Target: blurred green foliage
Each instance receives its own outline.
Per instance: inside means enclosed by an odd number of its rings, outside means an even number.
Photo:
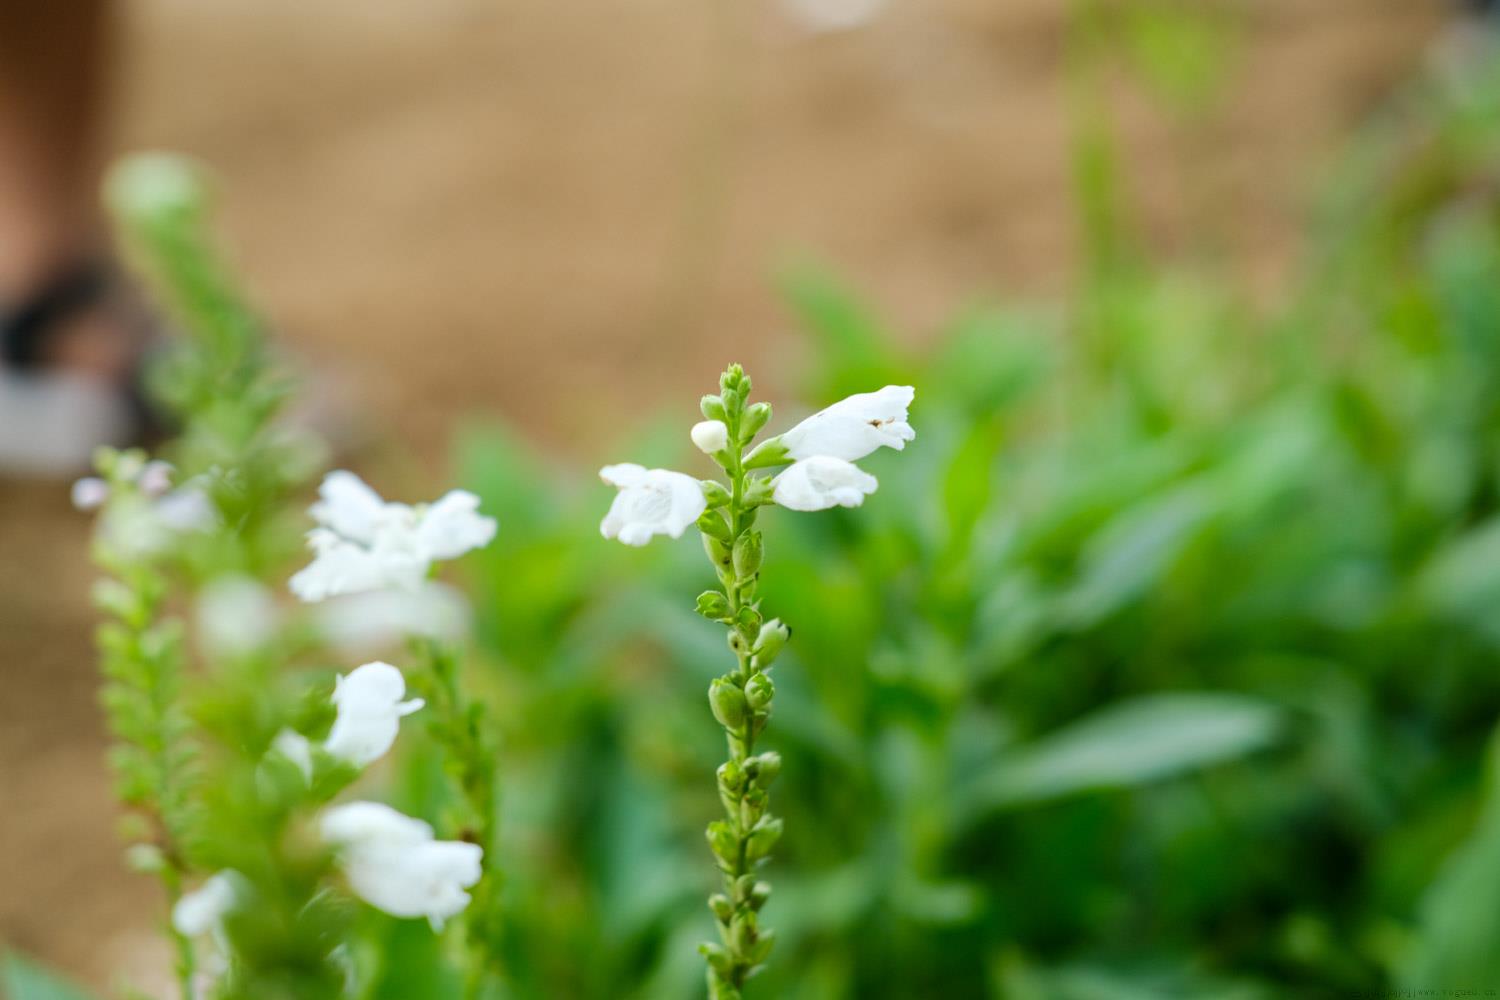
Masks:
[[[906,351],[858,296],[818,271],[797,270],[783,284],[813,348],[802,390],[813,404],[894,381],[916,384],[918,440],[905,453],[869,459],[882,487],[861,509],[808,516],[774,511],[762,593],[794,626],[769,741],[786,759],[779,797],[787,822],[767,916],[782,933],[776,962],[750,989],[763,997],[1314,998],[1374,989],[1500,987],[1500,805],[1483,768],[1500,693],[1500,76],[1493,62],[1420,84],[1363,140],[1318,214],[1308,253],[1281,306],[1254,302],[1221,275],[1148,260],[1121,225],[1106,128],[1082,131],[1079,179],[1086,229],[1111,251],[1092,255],[1067,309],[976,308],[961,313],[922,355]],[[691,596],[708,583],[695,545],[660,543],[640,552],[602,543],[595,533],[607,492],[544,461],[502,430],[464,435],[459,465],[502,531],[476,562],[481,635],[505,729],[508,997],[694,997],[702,990],[692,944],[709,931],[700,827],[716,810],[708,776],[721,748],[702,694],[725,660],[717,632],[693,614]],[[687,400],[618,454],[692,470]],[[392,924],[393,947],[423,952],[421,934]],[[429,795],[420,759],[408,771],[407,796]]]

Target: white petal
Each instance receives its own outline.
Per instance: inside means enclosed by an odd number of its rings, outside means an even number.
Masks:
[[[163,495],[171,489],[172,479],[175,469],[171,463],[160,460],[152,460],[146,464],[137,478],[136,484],[140,490],[148,496],[155,497]]]
[[[824,456],[818,456],[796,462],[776,477],[773,493],[774,502],[790,509],[802,511],[817,511],[837,506],[852,507],[861,505],[864,496],[874,492],[878,485],[877,479],[845,460]]]
[[[724,422],[719,420],[707,420],[696,423],[692,428],[690,434],[691,439],[697,448],[707,454],[711,455],[726,448],[729,440],[728,428]]]
[[[907,441],[914,439],[916,433],[907,422],[908,409],[914,397],[914,389],[909,386],[887,386],[875,392],[852,395],[807,418],[782,436],[781,440],[792,458],[801,459],[822,455],[854,462],[883,446],[902,451]]]
[[[224,917],[234,908],[237,898],[234,884],[228,872],[220,872],[211,876],[197,889],[182,895],[174,906],[171,915],[172,926],[181,934],[188,937],[195,937],[212,931],[219,927]]]
[[[476,844],[434,840],[430,826],[375,803],[353,803],[328,810],[322,818],[323,838],[340,849],[340,863],[353,891],[370,904],[397,917],[425,917],[435,925],[462,911],[471,899],[466,891],[481,878],[483,850]]]
[[[403,642],[412,634],[444,639],[456,639],[468,633],[472,615],[467,599],[457,589],[435,581],[425,581],[414,591],[382,589],[342,596],[323,602],[316,611],[316,624],[328,642],[350,657],[381,651]]]
[[[360,767],[370,764],[388,752],[398,736],[400,718],[420,709],[424,704],[421,699],[402,701],[406,690],[404,678],[397,668],[387,663],[376,661],[361,666],[338,679],[332,699],[339,711],[324,746],[328,752]]]
[[[388,806],[378,803],[359,801],[328,808],[321,816],[320,831],[324,840],[333,846],[358,847],[378,844],[398,846],[408,846],[432,840],[434,831],[426,822],[407,816]]]
[[[604,483],[618,487],[625,488],[636,485],[644,481],[647,475],[647,470],[642,466],[632,463],[622,463],[602,467],[599,474]]]
[[[307,780],[312,778],[313,766],[310,741],[301,734],[289,729],[281,729],[272,742],[272,749],[293,763]]]
[[[341,538],[326,529],[313,529],[307,537],[316,554],[312,563],[291,578],[290,589],[302,601],[315,602],[337,594],[355,593],[387,586],[388,573],[380,557],[367,548]]]
[[[707,506],[700,481],[688,475],[664,469],[642,470],[637,466],[623,467],[641,472],[638,476],[634,471],[617,478],[630,484],[622,487],[601,524],[601,533],[607,538],[618,538],[627,545],[644,545],[654,534],[665,534],[677,538],[700,516]],[[606,468],[605,473],[622,467],[614,466]]]
[[[82,511],[91,511],[100,507],[107,501],[110,490],[109,484],[99,477],[90,476],[79,479],[73,483],[71,490],[71,502],[76,509]]]
[[[494,538],[497,523],[491,518],[478,514],[479,498],[469,491],[453,490],[428,507],[422,515],[417,531],[433,559],[450,559],[486,545]]]
[[[387,505],[377,493],[355,474],[344,470],[337,470],[327,474],[319,488],[320,501],[312,505],[309,512],[317,522],[348,539],[368,543],[372,540],[376,526],[382,521]]]

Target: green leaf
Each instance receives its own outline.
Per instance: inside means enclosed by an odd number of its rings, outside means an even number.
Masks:
[[[5,958],[0,973],[0,982],[5,1000],[93,1000],[88,994],[51,973],[11,952]]]
[[[1056,731],[1031,745],[1002,757],[960,797],[960,812],[971,820],[996,809],[1028,805],[1086,791],[1135,787],[1247,755],[1273,742],[1283,725],[1279,708],[1255,698],[1231,693],[1186,692],[1143,696],[1114,705]]]

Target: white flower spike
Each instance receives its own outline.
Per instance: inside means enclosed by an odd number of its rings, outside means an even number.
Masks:
[[[878,483],[875,477],[861,470],[849,461],[829,456],[814,456],[796,461],[774,479],[773,500],[782,506],[796,511],[818,511],[836,506],[856,507],[861,505],[865,496],[876,491]]]
[[[620,489],[600,527],[604,538],[617,538],[626,545],[643,546],[656,534],[665,534],[677,539],[708,507],[701,483],[691,476],[663,469],[648,470],[639,465],[626,463],[601,468],[600,475],[604,482]]]
[[[871,454],[882,446],[902,451],[906,442],[915,439],[915,432],[907,421],[908,409],[914,398],[914,388],[909,386],[887,386],[877,391],[852,395],[809,417],[780,437],[789,457],[795,460],[824,456],[852,462]]]
[[[423,582],[433,561],[450,559],[487,544],[495,535],[495,521],[478,513],[479,498],[464,490],[451,491],[430,505],[410,505],[385,501],[353,473],[337,470],[326,476],[320,488],[320,500],[309,509],[319,526],[308,533],[308,543],[314,553],[314,561],[291,579],[291,589],[302,601],[315,602],[331,596],[387,588],[415,589]]]
[[[230,872],[222,871],[211,876],[197,889],[183,894],[174,905],[171,915],[172,926],[179,933],[190,938],[219,931],[225,916],[236,907],[237,894]]]
[[[341,868],[354,892],[372,906],[399,918],[426,917],[436,930],[447,919],[460,913],[471,900],[466,890],[476,884],[481,876],[482,847],[474,844],[435,840],[431,826],[379,803],[354,802],[328,809],[321,818],[322,839],[339,850]]]
[[[361,666],[337,679],[332,699],[337,707],[337,716],[323,747],[330,753],[362,767],[382,757],[392,746],[398,734],[400,719],[422,708],[425,703],[422,699],[403,700],[406,690],[404,678],[399,669],[385,662],[375,661]]]
[[[706,454],[712,455],[727,447],[729,438],[728,429],[724,422],[719,420],[705,420],[697,423],[691,428],[690,435],[691,439],[697,448]]]

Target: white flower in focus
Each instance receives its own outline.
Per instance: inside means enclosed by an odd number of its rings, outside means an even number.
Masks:
[[[853,507],[861,505],[865,496],[874,492],[878,485],[877,479],[846,460],[827,456],[815,456],[797,461],[774,479],[773,500],[785,508],[801,511],[818,511],[836,506]]]
[[[724,422],[719,420],[705,420],[697,423],[691,428],[690,435],[691,439],[697,448],[706,454],[711,455],[726,448],[729,440],[728,428]]]
[[[198,639],[206,653],[215,658],[228,658],[244,656],[264,647],[279,629],[280,613],[270,589],[251,577],[242,575],[219,577],[206,585],[197,598],[195,612]]]
[[[174,905],[171,915],[172,926],[179,933],[187,937],[194,937],[219,931],[224,917],[234,908],[237,902],[236,890],[229,871],[222,871],[211,876],[197,889],[183,894]]]
[[[851,462],[867,456],[882,446],[903,450],[906,442],[914,439],[916,433],[907,421],[908,409],[914,398],[914,389],[909,386],[887,386],[877,391],[852,395],[809,417],[781,436],[781,441],[791,458],[798,459],[826,456]]]
[[[639,465],[626,463],[603,467],[599,473],[604,482],[617,487],[619,491],[601,525],[601,533],[606,538],[617,538],[626,545],[642,546],[655,534],[666,534],[676,539],[703,513],[707,506],[701,483],[692,477],[681,473],[660,469],[648,470]]]
[[[482,848],[472,843],[435,840],[431,826],[382,804],[357,801],[328,809],[320,820],[323,840],[338,849],[341,867],[353,891],[368,903],[396,917],[426,917],[435,929],[466,907],[471,898],[465,890],[480,881]]]
[[[400,719],[422,708],[425,703],[421,698],[403,701],[406,690],[404,678],[399,669],[387,663],[377,661],[365,664],[337,679],[332,699],[337,708],[337,715],[324,746],[327,751],[358,766],[364,766],[378,759],[388,751],[397,737]]]
[[[319,526],[308,533],[308,541],[315,560],[291,579],[291,590],[304,601],[319,601],[331,596],[393,587],[413,589],[422,583],[433,560],[450,559],[487,544],[495,536],[495,521],[478,513],[479,498],[466,491],[453,490],[432,504],[415,506],[385,501],[358,477],[346,471],[335,471],[326,476],[320,488],[320,500],[309,509]]]
[[[356,657],[379,652],[404,642],[411,635],[420,635],[442,640],[456,640],[468,633],[472,616],[468,602],[458,589],[430,579],[411,592],[383,589],[339,596],[316,605],[315,622],[325,639],[348,657]]]
[[[784,8],[808,30],[815,32],[830,32],[851,30],[862,26],[872,20],[885,5],[886,0],[782,0]]]

